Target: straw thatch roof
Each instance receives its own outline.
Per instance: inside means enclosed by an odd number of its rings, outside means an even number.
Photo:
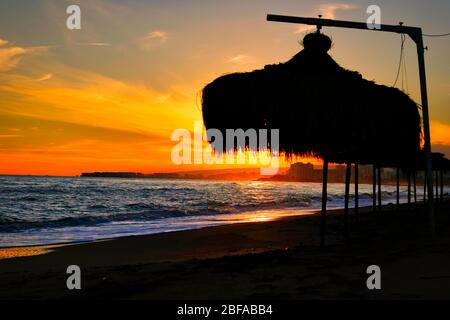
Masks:
[[[225,129],[280,129],[280,149],[288,155],[304,155],[325,157],[334,162],[343,162],[376,163],[382,165],[396,165],[400,162],[404,164],[415,157],[419,149],[420,141],[420,118],[416,103],[398,89],[376,84],[362,78],[361,74],[340,67],[327,52],[331,46],[331,39],[324,34],[313,33],[305,36],[303,41],[304,49],[287,62],[274,65],[267,65],[262,69],[246,73],[235,73],[222,76],[207,85],[203,90],[202,108],[204,123],[207,129],[214,128],[221,130],[225,134]]]

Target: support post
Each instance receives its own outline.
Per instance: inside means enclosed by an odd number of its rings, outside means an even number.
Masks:
[[[414,204],[416,208],[417,205],[417,173],[414,169],[413,176],[413,184],[414,200]]]
[[[408,192],[407,190],[408,194],[408,211],[412,210],[411,209],[411,174],[412,173],[408,172]]]
[[[323,169],[323,174],[322,195],[322,201],[321,222],[321,237],[320,246],[323,248],[325,245],[326,222],[326,217],[327,195],[327,187],[328,165],[328,160],[324,158]]]
[[[424,204],[426,204],[427,200],[427,177],[425,172],[424,174],[424,185],[423,200]]]
[[[349,201],[350,184],[351,174],[351,163],[347,163],[346,165],[345,186],[345,192],[344,213],[344,238],[347,242],[348,238],[348,221]]]
[[[436,194],[435,199],[436,197],[436,203],[440,202],[439,201],[439,171],[437,170],[435,170],[435,178],[436,184],[435,182],[436,188]]]
[[[358,163],[355,163],[355,169],[354,173],[355,175],[354,179],[355,187],[355,213],[354,211],[357,221],[359,218],[358,219],[359,209],[359,167]]]
[[[396,211],[399,211],[400,199],[400,169],[401,168],[397,167],[396,172]]]
[[[410,35],[416,43],[417,47],[418,59],[419,72],[422,106],[422,112],[423,128],[424,140],[425,162],[428,190],[428,207],[427,209],[429,218],[430,230],[433,237],[435,234],[435,223],[433,199],[433,187],[432,164],[432,156],[430,132],[429,112],[428,105],[427,88],[425,66],[424,53],[423,36],[420,28],[418,33],[414,35]]]
[[[373,212],[377,211],[376,210],[376,167],[374,163],[373,168],[373,173],[372,171],[373,179],[372,178],[373,185]]]
[[[381,167],[379,167],[377,168],[378,172],[377,180],[378,186],[378,207],[380,213],[382,210],[382,199],[381,182]]]

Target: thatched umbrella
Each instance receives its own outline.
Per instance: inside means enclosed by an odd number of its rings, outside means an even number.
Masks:
[[[304,49],[287,62],[274,65],[268,65],[263,69],[245,73],[235,73],[222,76],[207,85],[203,90],[202,110],[205,127],[218,129],[225,134],[226,129],[280,129],[280,151],[287,155],[314,156],[324,159],[324,197],[326,202],[326,177],[328,162],[342,163],[373,164],[380,166],[406,166],[418,153],[420,141],[420,118],[416,103],[398,89],[376,84],[372,81],[365,80],[358,72],[347,70],[339,66],[327,52],[331,47],[331,38],[319,33],[312,33],[305,36],[303,43]]]

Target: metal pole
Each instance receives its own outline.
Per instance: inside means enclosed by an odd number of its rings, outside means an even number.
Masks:
[[[408,211],[410,211],[411,207],[411,174],[412,173],[408,172],[408,198],[407,196],[408,200]]]
[[[369,29],[366,23],[325,19],[287,16],[268,14],[266,20],[272,21],[292,23],[314,25],[322,27],[323,26],[358,29],[365,30],[400,33],[408,34],[416,44],[417,46],[419,73],[421,91],[423,128],[424,138],[424,147],[426,163],[426,172],[428,187],[428,210],[430,230],[433,237],[435,233],[435,223],[433,199],[432,157],[430,133],[429,113],[424,55],[424,50],[422,29],[417,27],[408,27],[401,25],[381,25],[379,29]]]
[[[378,209],[380,213],[382,210],[382,199],[381,182],[381,167],[379,167],[377,168],[378,172],[377,182],[378,184]]]
[[[349,200],[350,183],[351,175],[351,163],[347,163],[346,165],[345,186],[345,193],[344,214],[344,239],[348,241],[348,220]]]
[[[373,212],[377,211],[376,210],[376,167],[377,166],[373,165],[373,173],[372,171],[373,177],[373,208]]]
[[[326,215],[327,193],[327,187],[328,165],[328,160],[324,158],[323,169],[323,175],[322,196],[322,201],[321,222],[321,239],[320,246],[323,247],[325,246],[326,220]]]
[[[415,170],[413,173],[413,184],[414,200],[415,206],[417,206],[417,173]]]
[[[399,184],[400,186],[400,170],[397,166],[396,173],[396,210],[399,211],[399,207],[400,189]]]
[[[358,219],[359,207],[359,188],[358,183],[359,185],[359,167],[358,163],[355,163],[355,176],[354,180],[355,186],[355,209],[354,214],[355,212],[356,219]]]
[[[431,235],[435,236],[435,223],[433,199],[433,186],[432,163],[432,156],[430,132],[429,114],[428,105],[427,88],[425,66],[423,38],[421,28],[420,32],[415,36],[415,40],[417,47],[419,71],[422,106],[422,111],[424,142],[425,160],[428,189],[428,211]]]
[[[372,31],[391,32],[395,33],[416,34],[420,31],[420,28],[401,25],[389,25],[381,24],[379,29],[369,29],[367,23],[363,22],[358,22],[348,21],[317,18],[302,17],[279,15],[272,14],[268,14],[266,19],[269,21],[289,23],[302,24],[321,26],[358,29]]]
[[[424,173],[424,183],[423,187],[424,185],[423,200],[424,204],[426,203],[427,199],[427,179],[425,171]]]
[[[435,197],[436,199],[436,203],[440,202],[439,201],[439,170],[435,170],[435,177],[436,183],[435,181],[436,191]]]

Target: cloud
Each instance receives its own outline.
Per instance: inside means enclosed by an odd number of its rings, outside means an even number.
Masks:
[[[8,41],[0,39],[2,46],[0,49],[0,72],[8,71],[15,68],[20,62],[23,57],[28,54],[33,54],[45,51],[49,48],[45,47],[30,47],[26,48],[17,46],[3,46],[9,43]]]
[[[36,81],[45,81],[51,79],[53,76],[53,74],[49,73],[47,74],[46,74],[40,78],[36,79]]]
[[[149,138],[156,140],[166,138],[165,136],[160,136],[157,132],[156,134],[137,132],[128,130],[124,130],[120,128],[110,128],[99,126],[94,126],[87,124],[81,124],[73,123],[62,120],[49,120],[27,116],[5,114],[1,115],[6,121],[0,125],[0,137],[5,138],[18,138],[23,137],[24,139],[20,141],[20,146],[37,146],[38,142],[45,145],[51,142],[54,144],[62,144],[71,141],[83,140],[100,141],[108,142],[109,141],[148,141]],[[19,133],[11,133],[10,125],[21,128]]]
[[[302,34],[311,32],[315,30],[316,28],[315,26],[309,25],[301,25],[295,28],[294,34]]]
[[[316,11],[320,14],[321,14],[323,18],[328,19],[335,19],[336,17],[336,12],[342,10],[350,10],[356,8],[354,5],[345,3],[331,3],[329,4],[323,4],[319,6],[319,7]],[[316,26],[306,25],[299,25],[294,32],[296,34],[310,32],[316,29]]]
[[[157,30],[149,32],[146,36],[145,36],[138,39],[137,42],[138,45],[142,50],[149,51],[167,42],[169,38],[168,33],[164,31]]]
[[[13,135],[9,134],[9,135],[4,134],[0,134],[0,138],[19,138],[24,136],[22,135]]]
[[[351,4],[339,3],[335,3],[337,4],[325,4],[320,6],[320,11],[323,16],[323,18],[328,19],[335,19],[336,15],[336,11],[341,10],[350,10],[355,8],[355,6]]]
[[[36,68],[25,74],[6,72],[0,74],[0,89],[2,102],[0,106],[0,133],[3,137],[0,142],[0,151],[5,157],[0,163],[0,172],[30,172],[46,174],[78,174],[83,171],[132,171],[161,170],[163,166],[172,167],[170,154],[173,143],[169,139],[174,128],[191,128],[194,120],[201,119],[201,112],[195,108],[195,96],[193,88],[171,87],[165,92],[143,84],[123,81],[73,67],[53,61],[51,67],[55,75],[51,81],[36,81],[39,76],[44,74],[43,78],[48,78],[42,70],[48,70],[48,65],[33,64]],[[21,129],[17,133],[11,129]]]
[[[5,45],[9,43],[8,41],[0,38],[0,46],[1,46]]]
[[[16,67],[19,63],[21,58],[27,51],[26,49],[19,47],[12,47],[8,48],[0,49],[0,72],[10,70]]]
[[[76,43],[76,45],[81,46],[98,46],[100,47],[105,46],[110,46],[110,44],[105,42],[90,42],[86,43]]]
[[[153,31],[149,33],[147,37],[151,39],[158,39],[162,42],[166,42],[168,40],[168,36],[166,32],[162,31]]]
[[[239,54],[227,60],[228,63],[240,63],[245,61],[249,59],[249,56],[245,54]]]
[[[58,78],[49,73],[39,77],[8,73],[0,73],[0,90],[4,104],[0,105],[0,113],[19,114],[43,119],[63,121],[69,120],[74,123],[115,128],[138,132],[162,133],[169,137],[173,127],[184,127],[199,116],[198,112],[193,112],[189,106],[195,105],[195,96],[190,92],[186,96],[182,94],[182,88],[171,88],[167,91],[161,91],[142,84],[125,82],[94,73],[55,63],[51,68],[58,74]]]

